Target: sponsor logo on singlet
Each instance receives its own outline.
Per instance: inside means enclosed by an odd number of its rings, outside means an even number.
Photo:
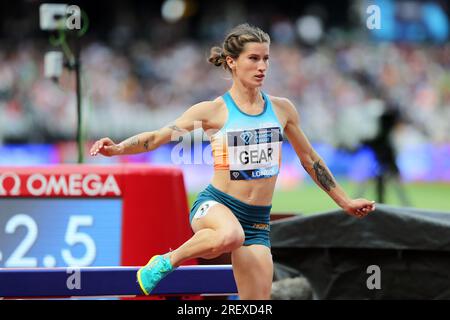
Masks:
[[[247,180],[270,177],[279,173],[279,160],[283,138],[279,127],[271,127],[265,128],[241,130],[227,131],[228,150],[230,165],[230,176],[231,180]]]

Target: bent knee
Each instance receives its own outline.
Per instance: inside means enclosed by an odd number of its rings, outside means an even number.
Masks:
[[[242,229],[236,229],[238,230],[228,231],[226,232],[221,234],[220,245],[220,251],[225,252],[229,252],[234,250],[242,246],[245,240],[245,235]]]

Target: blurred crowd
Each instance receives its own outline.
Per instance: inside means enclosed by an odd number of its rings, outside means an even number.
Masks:
[[[270,70],[263,88],[270,95],[287,97],[295,104],[300,114],[302,127],[312,142],[327,142],[336,146],[355,147],[361,139],[370,137],[377,130],[376,119],[382,112],[385,99],[395,101],[403,120],[396,129],[398,143],[419,142],[450,143],[450,45],[411,45],[362,41],[326,42],[314,47],[304,47],[297,44],[273,41],[270,54]],[[191,105],[204,100],[210,100],[224,93],[231,84],[230,75],[207,62],[210,47],[220,43],[202,43],[187,39],[167,47],[155,47],[148,41],[138,40],[124,50],[117,50],[106,42],[94,41],[83,44],[82,57],[83,118],[85,122],[85,136],[91,140],[105,135],[119,140],[142,131],[156,129],[171,122]],[[48,47],[31,42],[22,43],[13,50],[3,50],[0,46],[0,143],[10,142],[41,143],[74,139],[76,130],[76,100],[74,75],[66,70],[58,83],[43,77],[43,57]],[[381,97],[373,93],[353,75],[362,72],[384,93]]]

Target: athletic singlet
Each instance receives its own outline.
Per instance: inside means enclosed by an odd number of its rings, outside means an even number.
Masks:
[[[247,114],[240,110],[228,92],[222,96],[226,104],[228,111],[228,119],[222,128],[210,138],[215,170],[229,170],[231,180],[248,180],[271,177],[278,174],[281,161],[281,149],[283,138],[283,129],[274,112],[270,99],[263,93],[262,94],[265,104],[262,113],[255,115]]]

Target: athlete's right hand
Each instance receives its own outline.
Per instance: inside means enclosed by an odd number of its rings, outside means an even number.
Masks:
[[[108,157],[121,154],[122,149],[122,145],[116,144],[109,138],[102,138],[94,143],[90,150],[90,152],[91,156],[95,156],[99,153],[103,155]]]

